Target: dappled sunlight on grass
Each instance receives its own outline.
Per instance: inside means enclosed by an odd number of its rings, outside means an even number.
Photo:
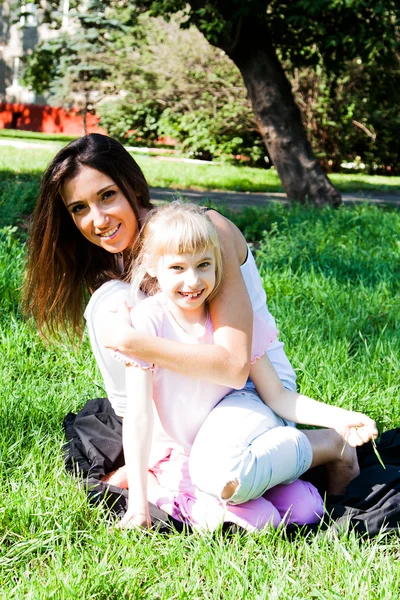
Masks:
[[[329,176],[333,184],[343,191],[367,191],[380,190],[388,192],[394,192],[400,195],[400,176],[369,175],[362,173],[341,173],[339,174],[331,174]]]
[[[131,153],[141,167],[150,186],[155,187],[170,187],[174,189],[225,190],[245,192],[282,192],[282,187],[275,169],[263,169],[244,166],[237,166],[226,163],[202,164],[170,161],[152,156]],[[2,179],[2,171],[22,174],[27,173],[40,176],[59,148],[63,146],[62,141],[55,144],[50,142],[48,148],[14,148],[10,146],[0,146],[0,176]],[[357,174],[330,174],[331,181],[343,192],[382,191],[400,193],[400,177],[371,176],[355,173]]]

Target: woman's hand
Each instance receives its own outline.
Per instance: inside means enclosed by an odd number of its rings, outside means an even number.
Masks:
[[[124,302],[115,307],[115,309],[102,312],[97,321],[97,332],[98,338],[101,344],[108,348],[116,349],[120,350],[123,346],[128,328],[131,329],[130,310],[127,304]]]
[[[337,423],[332,425],[332,426],[344,439],[348,443],[353,447],[360,446],[372,439],[376,439],[378,435],[377,427],[375,422],[365,414],[351,411],[343,410],[338,418]]]

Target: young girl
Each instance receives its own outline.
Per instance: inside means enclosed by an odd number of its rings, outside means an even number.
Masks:
[[[126,363],[127,405],[123,423],[123,444],[130,492],[128,510],[119,527],[131,527],[149,524],[148,500],[173,516],[195,527],[214,528],[224,521],[234,522],[248,529],[260,528],[269,523],[276,527],[283,520],[301,524],[315,522],[323,513],[322,500],[312,484],[296,479],[311,466],[312,458],[311,446],[306,433],[287,426],[287,419],[303,423],[333,427],[352,445],[359,445],[377,435],[375,423],[364,415],[329,406],[284,389],[265,352],[278,333],[254,314],[251,377],[264,403],[269,406],[270,414],[259,410],[260,400],[255,394],[238,392],[238,403],[231,395],[231,406],[242,411],[243,417],[258,422],[253,429],[253,440],[240,440],[240,431],[229,437],[232,446],[227,450],[222,443],[216,460],[219,468],[213,471],[221,476],[209,477],[201,457],[192,445],[202,436],[201,428],[213,409],[232,388],[187,377],[115,351],[114,357]],[[132,325],[140,331],[187,344],[213,344],[213,332],[207,304],[217,292],[221,279],[221,249],[216,231],[204,211],[194,205],[173,203],[150,213],[140,233],[138,255],[133,267],[134,308],[131,312]],[[266,436],[271,437],[271,447],[279,448],[277,441],[288,432],[297,439],[292,452],[280,457],[279,452],[258,451],[257,446],[265,448]],[[224,438],[224,431],[232,426],[218,409],[214,409],[213,436]],[[137,304],[141,292],[149,296]],[[300,461],[299,465],[293,470],[293,461]],[[208,448],[203,439],[199,447]],[[237,444],[236,452],[231,450]]]

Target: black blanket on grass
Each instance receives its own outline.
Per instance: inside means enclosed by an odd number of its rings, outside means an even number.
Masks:
[[[385,432],[377,443],[378,450],[387,469],[381,467],[370,442],[357,450],[361,471],[360,475],[351,482],[343,496],[327,496],[326,501],[327,513],[321,529],[344,529],[349,527],[362,535],[374,537],[382,530],[400,532],[400,428]],[[128,495],[127,491],[101,482],[102,476],[124,464],[122,445],[122,421],[115,414],[108,400],[104,398],[98,398],[87,402],[78,414],[70,413],[64,418],[64,426],[67,442],[65,446],[65,461],[66,469],[78,478],[87,491],[90,500],[95,503],[103,502],[113,514],[121,518],[126,511]],[[153,505],[149,505],[153,525],[161,532],[189,530],[181,523]],[[322,467],[307,472],[303,478],[312,482],[324,497],[326,490],[325,472]],[[318,531],[321,526],[309,526],[304,531]]]

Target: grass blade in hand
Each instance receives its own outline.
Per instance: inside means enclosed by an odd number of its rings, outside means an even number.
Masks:
[[[383,462],[376,445],[376,443],[374,439],[371,440],[374,452],[378,460],[383,468],[386,469],[386,467]]]

